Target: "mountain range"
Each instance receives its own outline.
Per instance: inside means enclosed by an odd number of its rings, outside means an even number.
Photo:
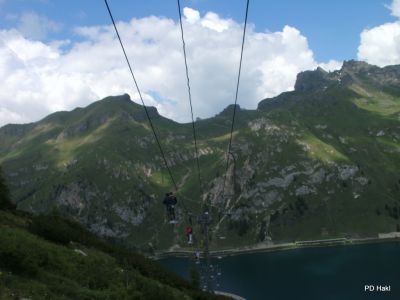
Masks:
[[[199,185],[194,156],[192,125],[178,123],[161,116],[153,106],[148,108],[172,173],[179,187],[177,213],[180,223],[175,226],[167,223],[162,200],[164,194],[173,188],[142,107],[132,101],[128,95],[108,97],[82,108],[54,113],[37,122],[19,125],[10,124],[0,128],[0,163],[3,167],[13,200],[20,209],[38,214],[56,211],[76,220],[96,234],[148,251],[185,247],[184,229],[188,222],[189,212],[195,216],[200,213],[204,200],[212,204],[211,248],[219,249],[265,243],[340,237],[370,237],[382,232],[400,231],[400,64],[382,68],[357,61],[346,61],[340,70],[327,72],[320,68],[298,74],[294,90],[261,101],[255,110],[237,108],[233,137],[232,152],[223,196],[221,192],[225,174],[226,154],[234,106],[230,105],[216,116],[196,121],[200,164],[203,186]],[[200,229],[195,225],[195,236]]]

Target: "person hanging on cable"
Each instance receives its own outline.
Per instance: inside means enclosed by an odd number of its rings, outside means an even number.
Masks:
[[[187,236],[188,244],[193,244],[193,228],[191,226],[187,226],[189,227],[186,227],[185,231]]]
[[[177,203],[177,199],[173,192],[170,192],[171,204],[171,212],[172,220],[173,220],[175,224],[176,222],[175,211],[175,207]]]
[[[175,206],[177,203],[177,199],[172,192],[167,192],[162,203],[166,206],[167,216],[169,220],[169,223],[173,224],[176,223],[175,212]]]

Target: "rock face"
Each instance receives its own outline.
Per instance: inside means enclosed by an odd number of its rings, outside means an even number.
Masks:
[[[350,60],[348,61],[344,61],[341,70],[341,72],[343,72],[364,73],[365,74],[369,72],[379,72],[380,68],[376,66],[368,64],[368,63],[362,61]]]
[[[299,73],[295,85],[295,91],[307,91],[324,88],[334,84],[347,84],[360,83],[360,77],[369,79],[370,84],[391,86],[397,88],[400,83],[400,66],[389,66],[382,68],[376,66],[370,65],[365,62],[351,60],[349,61],[344,61],[341,70],[328,73],[319,67],[313,71],[307,71]]]
[[[330,84],[329,73],[323,70],[323,69],[319,67],[314,71],[308,71],[302,72],[297,75],[297,77],[295,85],[295,90],[298,91],[306,91],[313,90],[317,88],[322,88],[326,87]]]
[[[230,247],[266,241],[270,242],[349,235],[360,236],[395,230],[400,222],[400,205],[398,201],[400,190],[400,114],[399,65],[381,68],[354,61],[344,62],[341,70],[328,73],[321,69],[299,73],[294,91],[261,101],[257,110],[244,110],[237,106],[235,129],[228,170],[226,174],[226,151],[234,105],[229,106],[215,117],[197,121],[199,157],[203,186],[199,188],[193,144],[191,124],[180,124],[160,116],[155,108],[148,108],[174,179],[179,188],[176,214],[181,221],[176,229],[167,225],[162,201],[163,195],[172,188],[172,183],[149,127],[143,108],[131,101],[129,95],[109,97],[83,108],[53,114],[36,123],[25,125],[8,125],[0,128],[0,162],[4,167],[13,197],[19,208],[39,213],[57,210],[83,223],[95,233],[146,249],[165,249],[172,245],[185,243],[183,232],[189,212],[194,215],[200,211],[203,201],[209,200],[212,205],[212,247]]]

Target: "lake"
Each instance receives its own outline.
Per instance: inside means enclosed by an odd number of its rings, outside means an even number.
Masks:
[[[347,246],[340,246],[321,248],[307,248],[283,251],[246,254],[224,257],[220,259],[212,259],[212,263],[217,271],[215,273],[217,279],[214,285],[216,290],[234,293],[249,300],[302,299],[321,299],[325,300],[336,299],[344,300],[349,299],[400,299],[400,242]],[[189,279],[189,266],[193,264],[193,260],[186,258],[166,258],[158,261],[165,267],[184,277]],[[390,291],[376,291],[381,288],[390,286]],[[371,291],[365,291],[366,285],[370,286]],[[222,273],[219,277],[217,273]]]

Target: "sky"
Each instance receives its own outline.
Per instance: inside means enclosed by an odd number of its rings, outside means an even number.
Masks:
[[[105,6],[103,0],[0,0],[0,80],[2,84],[0,91],[0,126],[10,123],[24,123],[36,121],[55,111],[72,109],[85,106],[109,95],[130,94],[133,101],[140,102]],[[341,0],[331,1],[309,0],[285,0],[273,1],[251,0],[250,5],[238,102],[242,108],[254,109],[261,100],[293,89],[297,74],[320,66],[328,71],[339,70],[344,60],[356,59],[380,66],[400,64],[400,0]],[[135,1],[108,0],[146,103],[156,107],[161,114],[178,122],[190,122],[190,114],[176,0],[157,0]],[[195,117],[208,118],[218,113],[234,101],[246,0],[181,0],[184,30]]]

